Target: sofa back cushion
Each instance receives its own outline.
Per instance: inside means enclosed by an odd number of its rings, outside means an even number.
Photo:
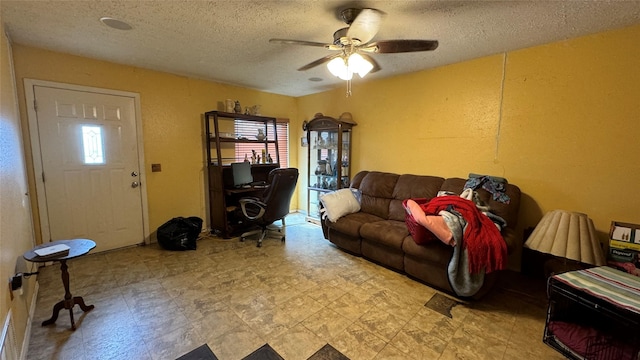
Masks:
[[[508,204],[493,200],[491,193],[482,188],[475,189],[480,199],[486,203],[490,208],[492,212],[501,217],[507,222],[507,227],[514,229],[517,224],[521,191],[517,186],[510,184],[506,184],[506,193],[510,199],[510,203]],[[460,178],[447,178],[442,185],[441,190],[455,192],[453,193],[460,194],[463,190],[463,188],[467,180]]]
[[[359,171],[351,180],[351,182],[350,187],[359,189],[363,178],[370,172],[368,171]]]
[[[360,177],[358,173],[354,179],[360,179],[358,189],[362,192],[361,205],[361,211],[372,214],[384,219],[389,219],[389,206],[393,196],[393,192],[397,181],[400,176],[395,174],[372,171],[366,173],[364,177]],[[351,184],[355,188],[355,181]]]
[[[351,183],[351,187],[360,189],[362,193],[361,211],[385,219],[404,221],[405,217],[405,212],[402,206],[402,200],[410,198],[434,198],[440,190],[461,194],[467,180],[460,178],[450,178],[446,179],[439,177],[407,174],[401,175],[390,173],[371,171],[361,171],[354,176]],[[476,189],[479,196],[490,208],[493,212],[507,221],[507,227],[512,229],[516,228],[521,192],[517,186],[508,183],[506,187],[506,193],[510,198],[510,203],[506,204],[493,200],[491,193],[481,188]]]
[[[403,174],[398,178],[393,193],[393,199],[390,204],[389,219],[400,221],[404,221],[405,217],[405,211],[402,205],[403,200],[413,198],[425,198],[430,199],[436,196],[444,181],[444,178],[431,176],[426,176],[407,174]]]

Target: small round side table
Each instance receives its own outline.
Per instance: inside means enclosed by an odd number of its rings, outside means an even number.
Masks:
[[[72,330],[76,330],[73,313],[73,308],[77,303],[84,312],[94,309],[94,305],[86,305],[82,297],[79,296],[73,297],[70,292],[69,287],[69,278],[68,267],[65,261],[85,255],[96,246],[94,241],[87,239],[74,239],[72,240],[59,240],[37,246],[33,249],[28,251],[23,254],[23,258],[28,261],[41,263],[53,261],[59,261],[61,265],[61,276],[65,291],[64,299],[54,305],[52,317],[46,321],[42,322],[42,326],[53,324],[57,320],[59,312],[64,308],[69,310]],[[40,257],[33,251],[35,250],[59,244],[63,244],[69,246],[69,251],[68,255]]]

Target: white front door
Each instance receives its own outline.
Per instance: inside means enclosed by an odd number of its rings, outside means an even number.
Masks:
[[[34,86],[38,132],[49,232],[50,240],[82,238],[95,240],[97,252],[138,244],[144,242],[142,193],[136,127],[136,105],[132,97],[43,86]]]

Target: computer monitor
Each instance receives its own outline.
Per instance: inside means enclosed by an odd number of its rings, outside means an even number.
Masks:
[[[234,186],[236,187],[240,187],[251,184],[253,181],[253,177],[251,171],[251,162],[239,162],[237,163],[231,163],[231,167],[233,176]]]

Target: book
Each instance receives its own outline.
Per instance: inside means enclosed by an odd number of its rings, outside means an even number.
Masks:
[[[54,258],[67,256],[69,253],[70,247],[64,244],[58,244],[35,249],[34,252],[38,257],[43,258]]]

